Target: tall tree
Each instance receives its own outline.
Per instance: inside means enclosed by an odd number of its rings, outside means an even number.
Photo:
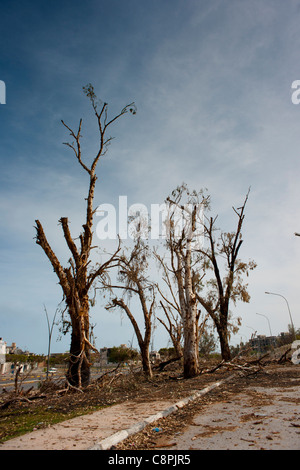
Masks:
[[[86,200],[87,204],[83,231],[78,238],[72,238],[67,217],[60,217],[60,223],[66,243],[71,255],[69,266],[63,267],[47,240],[41,221],[36,220],[36,243],[41,246],[49,260],[59,280],[70,319],[71,332],[70,358],[67,378],[71,385],[79,387],[88,385],[90,380],[90,351],[94,348],[89,339],[90,328],[89,311],[89,297],[90,291],[96,280],[104,276],[108,267],[112,262],[120,247],[116,251],[109,259],[102,264],[97,264],[90,268],[93,232],[92,233],[94,210],[93,206],[95,187],[97,178],[96,173],[96,168],[100,158],[106,153],[108,145],[112,138],[107,136],[107,132],[111,125],[121,117],[129,112],[135,114],[135,108],[134,103],[127,105],[118,114],[111,118],[108,117],[108,104],[98,101],[92,85],[88,84],[83,90],[86,95],[90,100],[97,121],[99,133],[99,147],[89,167],[83,158],[81,144],[82,120],[80,118],[78,130],[74,131],[62,120],[64,127],[69,131],[73,141],[65,144],[72,149],[77,160],[89,178],[89,186]]]
[[[199,353],[198,348],[200,311],[198,308],[197,287],[198,279],[195,272],[195,265],[198,255],[196,248],[199,246],[201,235],[198,222],[204,208],[208,206],[208,201],[201,189],[198,193],[194,191],[190,193],[186,185],[184,184],[172,192],[172,196],[166,199],[170,206],[170,210],[167,223],[168,227],[167,234],[167,245],[170,255],[170,268],[174,277],[178,294],[178,302],[183,328],[183,351],[184,373],[185,378],[196,376],[199,371]]]
[[[222,357],[225,360],[230,360],[231,356],[229,344],[230,331],[233,326],[230,321],[230,312],[229,307],[231,302],[235,304],[239,300],[249,303],[250,297],[247,288],[247,284],[243,284],[243,275],[249,275],[249,271],[256,267],[256,263],[252,259],[248,262],[241,261],[238,257],[241,246],[243,242],[242,235],[242,228],[245,216],[245,209],[249,194],[249,190],[241,207],[233,209],[237,217],[237,226],[234,232],[221,232],[218,238],[215,237],[216,228],[215,224],[217,217],[206,218],[204,225],[204,231],[208,247],[204,248],[198,250],[202,257],[202,261],[199,265],[199,276],[201,275],[202,281],[198,284],[198,288],[196,295],[199,302],[205,309],[213,320],[215,326],[219,337]],[[207,273],[212,270],[213,277],[207,281],[203,276],[203,273]],[[225,264],[225,273],[222,277],[223,261]]]

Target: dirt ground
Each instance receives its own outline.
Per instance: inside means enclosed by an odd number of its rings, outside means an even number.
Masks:
[[[190,394],[192,390],[198,390],[213,382],[228,376],[230,372],[225,368],[221,368],[210,374],[202,374],[191,379],[183,380],[181,374],[182,368],[176,364],[169,364],[163,372],[154,371],[154,379],[148,379],[139,371],[123,371],[119,369],[112,373],[108,374],[101,380],[95,380],[81,393],[72,388],[64,392],[61,378],[52,378],[47,385],[45,381],[39,391],[33,391],[28,394],[24,393],[24,401],[21,395],[19,401],[13,393],[3,393],[0,397],[0,418],[1,428],[3,432],[3,418],[14,409],[25,413],[30,410],[31,415],[42,406],[52,409],[53,413],[58,412],[66,415],[77,407],[88,408],[96,406],[110,406],[132,400],[143,402],[162,400],[167,401],[177,400]],[[215,364],[210,362],[204,368],[212,368]]]
[[[294,365],[278,366],[266,366],[257,374],[246,376],[237,375],[234,379],[226,383],[175,413],[155,423],[150,427],[120,443],[115,449],[125,450],[132,449],[150,450],[150,449],[175,451],[182,450],[300,450],[300,367]]]
[[[101,410],[51,426],[46,423],[39,423],[32,432],[18,438],[11,439],[0,445],[0,450],[19,449],[86,449],[115,432],[128,427],[207,386],[235,374],[233,379],[225,383],[221,387],[210,392],[160,421],[147,426],[144,430],[123,441],[114,448],[121,450],[176,448],[181,445],[178,440],[194,422],[195,417],[216,405],[224,404],[228,400],[241,403],[240,394],[252,390],[252,406],[255,399],[255,389],[272,390],[273,397],[275,389],[287,390],[293,388],[296,394],[293,398],[294,418],[292,425],[297,437],[299,433],[299,401],[300,367],[288,363],[284,365],[270,364],[253,371],[245,372],[225,368],[221,368],[210,374],[203,374],[192,379],[182,380],[175,365],[169,366],[168,370],[156,374],[152,381],[143,378],[140,374],[126,374],[118,372],[113,376],[107,376],[105,383],[95,383],[83,393],[74,391],[62,393],[57,390],[40,391],[41,397],[44,392],[44,398],[28,401],[13,401],[0,410],[1,435],[5,437],[5,422],[15,409],[20,413],[29,413],[33,415],[41,406],[66,415],[71,410],[79,406],[87,411],[94,406],[104,406]],[[189,447],[192,443],[196,444],[195,434],[190,436]],[[204,425],[202,431],[213,432]],[[2,405],[5,404],[5,397],[1,396]]]

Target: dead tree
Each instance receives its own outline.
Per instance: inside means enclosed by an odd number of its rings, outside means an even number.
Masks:
[[[230,313],[229,308],[230,302],[236,303],[239,300],[249,303],[250,298],[247,288],[247,284],[243,283],[242,276],[246,274],[248,277],[249,271],[256,267],[256,263],[251,260],[247,263],[238,259],[239,252],[243,241],[241,232],[245,216],[245,208],[249,194],[249,190],[242,206],[237,209],[233,209],[238,218],[236,230],[230,233],[222,232],[217,240],[215,237],[215,224],[217,217],[207,219],[203,226],[204,226],[205,237],[208,242],[208,248],[198,250],[202,257],[202,263],[199,263],[199,270],[201,274],[213,271],[213,278],[209,280],[198,289],[196,295],[199,302],[205,309],[213,321],[219,337],[222,357],[224,361],[229,361],[231,357],[229,342],[230,328],[233,328],[230,322]],[[223,277],[221,272],[223,260],[225,260],[225,274]]]
[[[198,349],[199,331],[199,324],[200,311],[198,308],[197,287],[198,278],[195,274],[194,266],[196,261],[195,256],[195,248],[199,242],[199,235],[197,220],[202,210],[207,204],[207,198],[205,198],[202,191],[190,193],[184,184],[173,191],[172,196],[167,199],[170,209],[168,220],[167,241],[167,247],[169,251],[171,260],[171,265],[170,269],[173,274],[178,294],[178,302],[183,328],[183,339],[184,343],[183,348],[184,376],[186,378],[196,376],[199,372],[199,353]],[[188,198],[184,204],[185,195]]]
[[[155,300],[155,287],[153,283],[149,281],[146,275],[148,264],[147,256],[148,248],[140,239],[137,239],[132,250],[128,255],[124,252],[116,257],[118,264],[118,280],[120,284],[105,284],[106,289],[110,291],[112,298],[110,302],[106,307],[107,310],[119,307],[124,311],[133,326],[139,346],[141,355],[143,372],[149,377],[152,377],[152,371],[149,352],[152,330],[152,320],[154,312]],[[130,306],[130,299],[132,296],[136,297],[140,306],[140,311],[142,314],[143,319],[144,335],[142,332],[136,317]],[[117,289],[122,291],[121,297],[114,294]]]
[[[49,260],[59,280],[70,319],[71,333],[70,358],[67,378],[70,384],[77,387],[88,386],[90,378],[90,350],[94,348],[89,339],[90,328],[89,315],[89,293],[96,280],[104,276],[107,269],[114,259],[115,254],[119,251],[119,246],[116,251],[107,261],[90,268],[93,232],[92,233],[94,210],[93,206],[95,186],[97,178],[96,173],[96,168],[100,158],[106,153],[108,145],[112,138],[107,136],[107,132],[111,125],[122,116],[129,112],[135,114],[135,108],[133,103],[124,107],[119,114],[110,119],[108,117],[108,103],[99,104],[92,85],[90,84],[83,88],[86,95],[90,100],[96,117],[99,133],[99,148],[89,167],[83,160],[81,145],[82,119],[80,119],[78,130],[74,132],[63,120],[62,123],[69,132],[73,140],[72,143],[65,143],[74,153],[79,163],[89,178],[89,186],[86,200],[87,204],[83,231],[79,236],[79,243],[72,237],[69,227],[68,217],[60,217],[60,223],[66,243],[71,255],[69,266],[63,267],[47,240],[41,221],[36,220],[36,243],[41,246]]]

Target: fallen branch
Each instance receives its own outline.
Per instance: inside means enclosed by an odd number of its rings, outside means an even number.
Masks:
[[[178,357],[170,359],[166,361],[160,363],[156,366],[153,367],[153,369],[158,369],[160,373],[168,364],[178,361],[182,358],[182,356],[178,356]]]
[[[261,363],[261,360],[270,355],[270,352],[267,352],[267,353],[261,356],[257,359],[250,361],[246,362],[245,365],[250,365],[254,364]]]
[[[106,384],[106,386],[110,386],[114,380],[118,378],[120,376],[124,374],[121,372],[117,373],[119,374],[114,375],[108,384]]]
[[[184,380],[184,376],[181,374],[178,376],[169,376],[169,379],[172,380],[178,381],[180,380]]]
[[[225,361],[223,359],[219,364],[211,369],[202,369],[200,373],[200,374],[211,373],[215,372],[217,370],[221,367],[222,367]]]
[[[82,389],[74,386],[70,384],[68,380],[66,380],[67,382],[67,386],[66,390],[67,392],[69,388],[73,389],[80,392],[80,393],[84,393]]]
[[[7,401],[2,405],[1,404],[1,409],[5,409],[9,407],[8,406],[15,402],[20,401],[25,402],[23,401],[30,403],[30,400],[28,398],[24,397],[17,397],[12,399],[11,399]]]
[[[237,356],[230,361],[226,362],[223,360],[218,364],[214,367],[210,369],[202,369],[199,374],[210,374],[214,372],[222,367],[226,367],[228,369],[233,370],[237,370],[245,373],[249,375],[257,373],[262,368],[264,364],[261,363],[262,359],[263,359],[269,355],[269,353],[267,353],[262,356],[254,360],[250,361],[237,363]],[[249,372],[249,374],[246,373]]]
[[[20,401],[23,402],[31,403],[33,400],[42,399],[46,398],[46,395],[39,395],[28,398],[27,398],[23,396],[12,398],[8,400],[3,404],[1,405],[0,409],[5,409],[9,407],[12,403]]]
[[[110,370],[106,372],[96,379],[96,382],[99,382],[108,375],[113,373],[117,371],[121,364],[120,362],[115,369],[111,370]]]
[[[290,348],[286,350],[284,354],[282,354],[282,355],[277,362],[279,364],[284,362],[287,361],[287,357],[286,359],[287,354],[291,351],[291,346]]]

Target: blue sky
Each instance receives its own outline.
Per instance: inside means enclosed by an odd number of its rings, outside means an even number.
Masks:
[[[233,314],[243,316],[243,325],[232,342],[246,341],[255,329],[260,334],[269,334],[268,321],[255,313],[264,314],[269,318],[273,335],[287,330],[289,317],[284,299],[263,294],[267,291],[281,294],[288,299],[295,325],[300,328],[298,296],[300,273],[300,238],[293,236],[299,230],[300,107],[291,102],[292,82],[300,78],[300,36],[299,32],[300,2],[291,0],[210,0],[153,0],[44,1],[2,1],[0,9],[0,79],[6,83],[6,105],[0,105],[0,209],[1,213],[0,250],[1,274],[0,293],[0,336],[9,343],[16,341],[19,346],[37,352],[47,352],[47,327],[43,303],[51,317],[61,299],[61,292],[46,256],[34,240],[34,220],[40,218],[53,249],[64,262],[68,256],[58,222],[61,216],[68,216],[74,236],[79,233],[84,215],[87,180],[69,149],[61,144],[69,138],[60,120],[75,128],[83,117],[83,148],[90,157],[97,144],[96,129],[90,104],[82,92],[82,86],[92,83],[98,96],[109,104],[112,115],[134,100],[138,114],[125,116],[111,131],[115,138],[99,168],[95,204],[117,204],[119,195],[127,195],[129,203],[161,203],[176,186],[184,181],[192,188],[207,187],[212,199],[212,212],[219,215],[219,226],[227,230],[234,228],[233,204],[239,208],[250,185],[251,191],[246,213],[241,258],[255,259],[259,267],[248,278],[251,302],[233,309]],[[98,347],[118,345],[132,340],[132,328],[118,312],[106,313],[100,298],[92,312]],[[56,341],[58,332],[56,327],[51,350],[64,351],[69,348],[69,337]],[[154,343],[156,347],[165,346],[165,335],[157,329]]]

